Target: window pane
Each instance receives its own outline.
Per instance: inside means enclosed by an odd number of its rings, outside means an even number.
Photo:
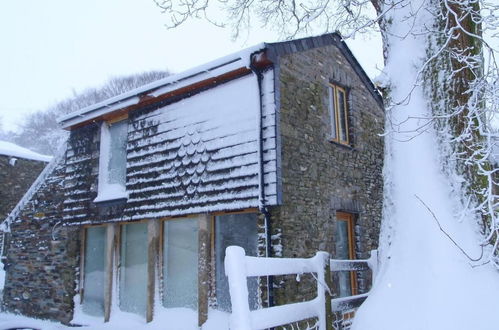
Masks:
[[[225,275],[224,263],[225,255],[225,250],[228,246],[233,245],[241,246],[245,249],[246,255],[253,256],[257,255],[257,214],[247,213],[249,214],[237,214],[217,216],[215,224],[215,245],[216,267],[216,293],[218,308],[221,310],[230,312],[231,308],[230,297],[227,278]],[[250,309],[254,310],[258,308],[258,279],[252,276],[248,281],[249,303]]]
[[[181,219],[177,220],[164,221],[163,264],[163,273],[165,281],[163,300],[164,307],[185,307],[197,310],[198,304],[198,223],[197,219]]]
[[[335,245],[336,245],[336,259],[350,259],[349,252],[349,241],[348,222],[346,221],[337,220],[337,233]],[[341,297],[350,296],[352,293],[350,278],[350,272],[347,271],[337,272],[339,280],[339,296]]]
[[[147,223],[138,223],[136,224],[128,224],[122,226],[121,239],[121,256],[120,279],[120,309],[124,311],[139,314],[145,316],[146,310],[147,276]]]
[[[126,171],[126,154],[127,132],[127,128],[128,124],[127,120],[123,120],[109,125],[110,141],[110,150],[108,168],[109,173],[108,176],[108,184],[118,184],[125,185]]]
[[[329,94],[329,107],[331,122],[332,137],[333,139],[337,139],[338,138],[337,133],[337,125],[336,120],[337,114],[336,116],[337,111],[337,107],[335,93],[334,94],[335,89],[331,86],[328,90]]]
[[[106,233],[106,226],[100,226],[98,227],[90,227],[86,229],[85,243],[84,268],[84,272],[83,311],[87,314],[95,316],[104,316],[104,285],[105,263]]]
[[[347,122],[346,109],[346,103],[345,94],[343,90],[337,89],[338,105],[338,117],[339,127],[340,141],[343,142],[348,142]]]

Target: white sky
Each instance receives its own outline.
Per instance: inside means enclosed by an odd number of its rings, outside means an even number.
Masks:
[[[83,1],[69,0],[1,0],[0,5],[0,39],[2,46],[0,53],[0,121],[5,129],[14,130],[27,113],[43,109],[87,88],[101,85],[110,77],[157,69],[179,72],[254,44],[279,40],[275,33],[259,29],[252,30],[247,38],[232,41],[230,31],[215,27],[206,22],[198,21],[170,31],[164,27],[165,18],[152,0],[87,0]],[[379,39],[373,40],[363,39],[348,43],[370,77],[375,76],[382,59]]]

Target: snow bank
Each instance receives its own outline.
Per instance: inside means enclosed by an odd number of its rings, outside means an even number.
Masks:
[[[415,84],[418,78],[418,71],[426,56],[426,27],[433,25],[427,10],[416,11],[417,8],[427,8],[428,2],[420,1],[403,1],[390,11],[388,20],[393,21],[388,30],[390,50],[385,70],[390,78],[393,100],[398,103],[388,113],[387,125],[391,125],[386,141],[385,173],[388,183],[385,190],[391,203],[385,206],[383,234],[381,238],[382,258],[380,273],[368,298],[358,311],[352,328],[356,330],[373,330],[470,329],[491,330],[499,328],[499,314],[497,310],[497,295],[499,291],[499,273],[489,265],[471,262],[439,228],[439,224],[466,253],[474,258],[480,257],[479,236],[471,218],[461,221],[455,214],[461,209],[457,194],[451,190],[450,182],[441,172],[435,131],[429,119],[431,114],[430,104],[419,85]]]
[[[4,141],[0,141],[0,155],[5,155],[10,157],[14,157],[32,160],[42,161],[44,162],[48,162],[53,158],[50,156],[42,155],[12,143]]]

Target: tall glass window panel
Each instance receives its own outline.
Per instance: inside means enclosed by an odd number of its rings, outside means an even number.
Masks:
[[[340,142],[347,143],[348,143],[348,125],[347,120],[346,99],[344,90],[337,88],[337,104],[338,122],[339,128]]]
[[[188,219],[170,220],[164,222],[163,245],[163,274],[164,278],[163,299],[163,305],[168,308],[180,307],[184,307],[197,310],[198,304],[198,220],[193,217]]]
[[[334,141],[345,144],[349,144],[348,123],[348,113],[347,104],[346,93],[345,89],[333,84],[331,84],[328,89],[329,97],[329,109],[331,121],[331,137]]]
[[[253,256],[257,256],[257,214],[250,213],[244,214],[229,214],[216,217],[215,226],[215,248],[216,270],[216,296],[218,309],[229,312],[231,311],[231,304],[228,283],[224,268],[225,250],[228,246],[235,245],[240,246],[245,249],[246,255]],[[249,296],[249,305],[251,310],[258,309],[258,278],[251,277],[247,280]]]
[[[335,244],[336,250],[336,259],[353,259],[353,237],[351,220],[352,222],[352,216],[348,214],[338,214],[337,217],[336,226],[337,232]],[[339,296],[342,297],[349,296],[355,294],[352,284],[355,278],[353,272],[345,271],[337,272],[339,281]]]
[[[120,257],[121,261],[120,272],[119,295],[120,299],[119,304],[121,310],[145,316],[147,303],[147,251],[147,223],[136,223],[134,224],[126,224],[121,227],[121,252]]]
[[[112,124],[102,123],[101,130],[100,152],[99,159],[99,170],[98,195],[93,202],[99,202],[127,198],[126,187],[126,150],[128,122],[126,119]]]
[[[123,120],[109,125],[110,141],[110,151],[108,167],[108,183],[113,184],[117,184],[125,186],[126,170],[126,154],[127,134],[128,120]]]
[[[331,122],[331,136],[333,140],[337,140],[338,139],[337,126],[337,120],[336,111],[337,107],[336,104],[336,97],[335,88],[331,86],[328,90],[329,94],[329,107]]]
[[[84,271],[83,296],[83,304],[82,308],[85,313],[94,316],[104,316],[104,293],[105,271],[106,226],[99,226],[97,227],[90,227],[85,230]]]

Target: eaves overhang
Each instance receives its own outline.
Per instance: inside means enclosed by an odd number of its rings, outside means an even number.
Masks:
[[[268,67],[278,62],[281,56],[323,46],[334,45],[340,50],[381,108],[383,108],[383,101],[381,96],[342,38],[339,33],[329,33],[324,35],[274,43],[263,43],[226,56],[205,64],[151,83],[114,97],[58,118],[59,125],[68,130],[96,121],[111,119],[128,113],[133,110],[186,95],[190,95],[199,91],[210,88],[222,83],[251,73],[254,68]]]
[[[251,73],[250,65],[265,66],[271,65],[264,53],[267,44],[262,43],[194,68],[165,78],[140,87],[79,110],[60,117],[58,121],[61,127],[68,130],[95,121],[103,120],[124,114],[141,107],[163,101],[163,100],[205,88],[211,87],[247,74]]]

